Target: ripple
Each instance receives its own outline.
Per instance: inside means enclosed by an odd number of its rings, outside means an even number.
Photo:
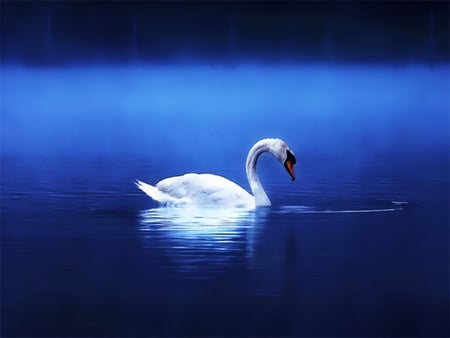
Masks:
[[[294,213],[295,214],[331,214],[354,213],[373,213],[392,212],[404,210],[404,207],[397,207],[375,208],[368,208],[366,207],[347,209],[346,208],[340,209],[317,208],[309,206],[295,205],[288,205],[282,206],[276,212],[284,214]],[[395,206],[408,204],[408,202],[401,202],[391,201]]]

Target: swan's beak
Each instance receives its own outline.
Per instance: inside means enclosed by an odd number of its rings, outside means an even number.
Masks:
[[[288,160],[286,160],[284,164],[285,167],[291,177],[292,181],[296,180],[295,179],[295,172],[294,170],[292,161]]]

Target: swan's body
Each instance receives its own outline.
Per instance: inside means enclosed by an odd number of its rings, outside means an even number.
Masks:
[[[247,176],[253,196],[244,189],[235,183],[221,176],[210,174],[199,174],[191,173],[180,176],[167,178],[159,182],[154,186],[145,183],[141,181],[136,181],[136,186],[153,199],[158,202],[164,205],[177,206],[215,206],[237,208],[253,209],[258,206],[271,206],[270,201],[262,186],[256,173],[256,164],[259,156],[265,152],[271,152],[279,161],[283,163],[293,179],[295,179],[292,165],[297,161],[285,142],[279,139],[264,139],[259,141],[250,149],[246,162],[246,170]]]
[[[203,206],[208,205],[219,205],[225,207],[238,207],[251,209],[255,207],[255,202],[254,197],[245,190],[235,183],[221,176],[210,174],[203,174],[189,173],[182,176],[170,177],[161,181],[154,187],[143,182],[137,180],[137,186],[148,195],[157,201],[163,204],[178,206],[189,205]]]

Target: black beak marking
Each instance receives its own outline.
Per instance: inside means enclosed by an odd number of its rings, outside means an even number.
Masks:
[[[293,165],[296,164],[296,159],[294,155],[290,150],[286,150],[287,154],[287,156],[286,161],[290,161]]]
[[[294,164],[296,164],[296,159],[292,152],[288,150],[287,151],[287,157],[284,164],[285,167],[291,177],[292,181],[296,180],[295,179],[295,175],[293,167]]]

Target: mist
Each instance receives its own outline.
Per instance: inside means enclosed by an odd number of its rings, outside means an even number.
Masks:
[[[417,154],[433,154],[448,155],[449,135],[449,65],[436,66],[414,65],[401,66],[333,65],[308,64],[298,65],[271,65],[243,64],[236,66],[212,65],[171,65],[154,66],[41,68],[3,67],[1,81],[2,90],[1,115],[3,155],[89,156],[93,155],[102,157],[148,153],[148,157],[162,156],[166,153],[191,159],[202,158],[202,154],[211,153],[220,159],[220,153],[244,154],[254,141],[263,137],[282,137],[310,156],[340,157],[358,159],[369,159],[388,154],[413,157]]]

